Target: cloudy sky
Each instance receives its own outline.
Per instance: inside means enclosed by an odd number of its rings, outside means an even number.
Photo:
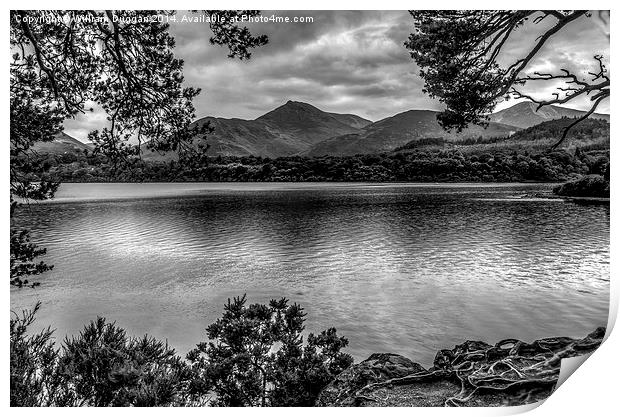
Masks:
[[[356,114],[374,121],[411,109],[441,109],[441,104],[421,93],[423,84],[416,66],[403,45],[413,28],[411,16],[405,11],[265,11],[264,16],[312,17],[313,23],[257,23],[249,25],[255,33],[263,33],[269,35],[269,44],[254,50],[250,61],[227,58],[227,48],[209,44],[210,31],[207,23],[177,23],[170,26],[177,43],[176,55],[185,60],[184,72],[187,84],[202,88],[202,93],[194,100],[198,117],[208,116],[253,119],[290,100],[308,102],[325,111]],[[581,18],[556,35],[539,54],[528,69],[554,73],[563,67],[584,75],[594,69],[593,54],[609,57],[608,28],[598,23],[598,18]],[[105,126],[105,115],[97,112],[65,123],[65,132],[83,141],[89,131]],[[544,23],[537,26],[527,26],[514,35],[503,59],[508,61],[530,46],[545,27]],[[585,109],[589,102],[584,100],[569,104],[572,108]],[[544,94],[549,91],[540,85],[528,91]],[[598,111],[609,113],[609,103],[605,103]],[[500,108],[515,104],[511,102],[500,104]],[[179,11],[178,18],[186,14]]]

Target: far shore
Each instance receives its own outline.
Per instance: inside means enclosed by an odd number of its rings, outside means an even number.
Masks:
[[[250,191],[295,190],[314,189],[324,187],[334,189],[374,187],[450,188],[486,188],[505,187],[516,188],[524,186],[547,186],[548,189],[526,192],[518,195],[510,196],[506,200],[560,200],[582,204],[610,204],[610,198],[560,196],[552,192],[553,187],[562,182],[410,182],[348,181],[242,181],[201,181],[141,182],[125,181],[103,182],[62,182],[59,190],[53,199],[37,201],[33,200],[15,199],[21,203],[38,204],[85,201],[110,200],[119,200],[141,198],[167,198],[185,195],[194,195],[198,192],[221,191]],[[63,185],[79,187],[81,196],[63,195]],[[131,185],[141,185],[146,187],[138,192]],[[168,189],[152,189],[159,185]],[[108,189],[116,185],[123,189]],[[205,186],[204,190],[192,186]],[[87,189],[92,185],[94,189]]]
[[[299,183],[322,184],[417,184],[421,185],[428,184],[432,185],[449,184],[469,184],[473,185],[484,184],[496,184],[500,185],[519,184],[527,185],[530,184],[561,184],[567,181],[522,181],[516,182],[472,181],[436,181],[414,182],[392,181],[301,181],[190,181],[186,180],[182,181],[150,181],[146,180],[144,181],[61,181],[61,184],[144,184],[142,183],[153,184],[199,183],[210,184],[208,183],[218,184],[227,184],[231,183],[250,184],[258,184],[262,183],[277,184],[295,184]]]

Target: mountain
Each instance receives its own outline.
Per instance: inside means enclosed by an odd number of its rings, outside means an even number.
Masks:
[[[60,133],[56,134],[53,140],[49,142],[36,142],[31,149],[40,154],[62,154],[70,152],[74,153],[77,152],[83,152],[84,150],[91,151],[93,146],[85,143],[84,143],[61,131]]]
[[[204,139],[197,139],[198,143],[209,145],[208,155],[244,156],[251,155],[267,157],[275,157],[293,155],[305,151],[315,144],[330,137],[358,132],[362,128],[373,123],[356,115],[331,113],[325,112],[309,104],[295,101],[289,101],[283,105],[253,120],[247,120],[236,118],[229,119],[212,117],[206,117],[194,122],[194,125],[202,125],[209,122],[215,130]],[[175,156],[170,153],[163,156],[156,153],[145,151],[144,159],[170,159]]]
[[[340,122],[352,127],[356,128],[361,129],[373,123],[372,122],[359,116],[352,114],[347,114],[327,113]]]
[[[534,126],[521,130],[510,137],[509,141],[534,141],[544,139],[550,139],[555,142],[561,137],[566,127],[572,123],[575,118],[563,118],[545,121]],[[610,137],[610,123],[604,119],[588,118],[570,129],[566,141],[585,140],[596,138],[606,138],[608,141]]]
[[[548,120],[580,116],[583,112],[552,105],[537,112],[533,103],[520,103],[491,115],[491,122],[486,129],[473,125],[459,133],[443,131],[436,119],[438,112],[427,110],[410,110],[374,123],[355,115],[325,112],[309,104],[295,101],[289,101],[281,106],[253,120],[206,117],[196,121],[193,125],[211,124],[215,131],[196,142],[209,145],[208,155],[243,156],[253,155],[273,158],[282,156],[301,155],[315,156],[328,155],[349,155],[390,151],[413,140],[423,138],[443,138],[448,141],[476,137],[506,137],[520,130]],[[143,157],[148,160],[168,160],[177,157],[171,152],[163,155],[145,150]],[[597,117],[609,120],[609,115],[593,115]]]
[[[563,133],[565,128],[571,124],[575,119],[566,117],[546,121],[534,126],[520,130],[508,137],[474,138],[464,138],[460,140],[448,140],[441,137],[417,138],[404,145],[394,149],[395,152],[430,151],[457,149],[462,152],[494,152],[498,151],[523,153],[531,152],[535,153],[548,151],[552,145],[556,143]],[[602,151],[609,150],[610,138],[610,124],[606,120],[589,118],[572,127],[560,148],[566,150],[578,148],[590,151]]]
[[[499,123],[491,122],[486,129],[479,126],[471,126],[459,133],[454,131],[446,132],[438,123],[436,117],[439,112],[427,110],[410,110],[368,125],[359,132],[333,137],[323,141],[313,146],[304,154],[310,156],[335,155],[349,155],[388,152],[415,139],[433,137],[443,137],[447,139],[453,139],[471,137],[480,137],[507,136],[516,132],[519,128]]]
[[[283,132],[286,132],[308,144],[312,145],[333,136],[356,132],[362,127],[368,126],[371,122],[358,116],[323,112],[317,108],[309,104],[300,102],[288,101],[287,103],[275,109],[256,119],[257,122],[265,123],[269,126],[278,129]]]
[[[583,116],[587,112],[552,105],[543,107],[537,111],[537,105],[531,102],[522,102],[503,110],[497,112],[490,115],[490,120],[494,122],[507,124],[523,128],[531,127],[545,121],[567,117],[571,118]],[[610,116],[606,114],[601,114],[595,113],[589,118],[602,119],[610,122]]]

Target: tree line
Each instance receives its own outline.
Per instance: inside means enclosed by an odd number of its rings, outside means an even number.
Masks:
[[[327,181],[440,182],[549,182],[564,181],[580,175],[593,174],[602,175],[609,162],[609,149],[578,149],[573,153],[563,150],[535,152],[498,149],[480,150],[472,152],[464,152],[459,149],[416,149],[395,153],[371,155],[308,157],[297,156],[276,158],[219,156],[208,158],[207,163],[199,167],[186,165],[177,161],[154,161],[136,160],[119,169],[104,156],[91,154],[69,153],[61,155],[46,155],[28,160],[28,176],[29,181],[94,182],[227,181],[253,182],[258,181]]]

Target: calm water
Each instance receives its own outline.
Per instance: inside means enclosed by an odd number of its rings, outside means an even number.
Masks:
[[[11,309],[31,307],[38,298],[44,303],[37,325],[57,328],[57,339],[78,332],[87,321],[101,314],[137,334],[148,333],[167,340],[183,354],[206,337],[203,329],[221,315],[226,298],[247,293],[250,302],[263,302],[284,296],[306,308],[308,331],[315,331],[333,326],[351,341],[349,351],[359,360],[374,352],[397,352],[429,366],[437,349],[450,347],[468,338],[493,342],[510,336],[526,340],[557,335],[583,336],[607,321],[609,294],[609,206],[586,206],[555,200],[517,199],[513,197],[552,187],[548,185],[504,185],[234,184],[63,184],[54,202],[21,207],[16,223],[33,228],[33,240],[48,248],[48,258],[55,268],[41,277],[42,286],[34,290],[11,290]]]

